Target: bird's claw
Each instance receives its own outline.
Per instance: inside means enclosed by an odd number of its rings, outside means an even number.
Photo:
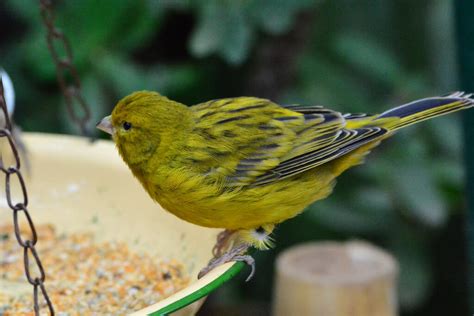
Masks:
[[[233,261],[240,261],[246,263],[249,267],[250,265],[251,270],[250,274],[248,276],[245,281],[248,282],[252,279],[255,273],[256,268],[255,267],[255,259],[249,255],[240,255],[242,256],[237,256],[233,258]]]
[[[211,259],[208,265],[201,270],[198,275],[198,279],[202,278],[205,275],[218,266],[228,262],[235,261],[239,261],[245,263],[251,267],[251,272],[245,281],[247,282],[251,280],[255,273],[255,260],[249,255],[245,255],[241,253],[245,252],[249,247],[246,245],[241,245],[234,248],[218,257]]]

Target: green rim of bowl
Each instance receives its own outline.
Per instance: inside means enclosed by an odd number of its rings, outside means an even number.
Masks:
[[[161,315],[167,315],[173,312],[177,311],[209,294],[234,277],[242,270],[246,263],[240,262],[236,262],[224,273],[216,279],[211,282],[198,290],[187,296],[161,309],[156,311],[149,314],[148,315],[156,316]]]

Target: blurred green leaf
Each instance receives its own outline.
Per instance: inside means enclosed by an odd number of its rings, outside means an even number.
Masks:
[[[337,54],[343,58],[351,66],[359,71],[368,75],[380,82],[391,86],[402,78],[402,68],[390,51],[386,49],[376,42],[365,36],[354,34],[342,34],[335,39],[333,46]]]
[[[160,20],[151,15],[144,0],[131,2],[127,0],[107,0],[101,1],[86,0],[78,2],[67,2],[62,6],[55,7],[56,17],[55,23],[69,39],[73,52],[75,66],[80,70],[96,64],[101,55],[106,55],[108,50],[118,50],[122,52],[130,50],[142,44],[145,39],[152,35]],[[25,44],[24,48],[28,65],[41,80],[52,80],[55,75],[54,65],[46,44],[46,30],[42,25],[38,30],[37,26],[29,39]],[[59,41],[55,41],[55,46],[61,56],[65,56],[64,47]],[[38,59],[45,62],[38,63]],[[35,19],[34,22],[40,23]]]
[[[105,85],[111,87],[120,95],[124,96],[134,91],[141,90],[157,90],[159,83],[159,78],[149,78],[146,74],[145,70],[134,64],[129,60],[123,56],[115,55],[110,55],[103,56],[103,57],[98,64],[98,71],[97,75],[101,77]],[[156,76],[160,76],[157,73]]]
[[[78,43],[74,48],[77,58],[76,62],[80,65],[87,61],[92,62],[96,58],[98,54],[102,54],[104,50],[111,49],[115,49],[128,50],[142,43],[144,39],[151,35],[158,20],[153,17],[147,8],[147,4],[145,0],[132,1],[124,0],[107,0],[101,1],[89,0],[85,0],[80,2],[67,2],[63,10],[58,13],[58,19],[57,24],[62,27],[70,39],[72,43]],[[76,23],[67,23],[72,20]]]
[[[201,5],[202,3],[191,0],[163,0],[159,1],[153,0],[147,0],[150,10],[156,13],[156,12],[160,12],[163,10],[171,9],[176,10],[184,10],[192,8]]]
[[[432,285],[432,269],[430,265],[429,256],[426,250],[427,246],[416,233],[405,228],[398,227],[400,234],[391,236],[390,249],[397,259],[399,264],[399,269],[398,296],[401,305],[408,309],[414,309],[423,303],[427,298]]]
[[[431,170],[434,170],[433,175],[437,178],[439,182],[452,186],[459,187],[462,183],[465,170],[462,164],[458,161],[452,161],[436,160],[431,163]]]
[[[123,22],[123,17],[121,22],[114,33],[113,42],[109,43],[112,49],[118,49],[122,52],[130,51],[139,47],[148,42],[148,40],[159,28],[165,11],[158,11],[154,12],[150,10],[148,6],[141,2],[135,2],[135,5],[128,8],[124,14],[126,17],[126,23]]]
[[[376,224],[372,222],[367,218],[366,214],[362,213],[360,209],[346,205],[342,205],[334,201],[325,200],[318,202],[309,210],[312,217],[323,225],[340,232],[342,231],[349,234],[360,234],[370,232],[377,229]]]
[[[350,71],[334,63],[320,55],[314,54],[315,55],[303,57],[298,64],[298,69],[300,81],[295,90],[289,92],[287,98],[290,103],[316,104],[324,104],[334,109],[344,112],[358,112],[370,103],[363,87],[363,83],[352,77]]]
[[[43,33],[35,32],[21,47],[22,52],[22,56],[26,59],[24,62],[29,71],[29,75],[40,81],[46,82],[50,81],[54,81],[56,77],[55,65],[51,56],[47,48],[45,36]],[[38,62],[40,60],[43,62]]]
[[[453,158],[457,157],[459,161],[462,144],[462,140],[463,141],[461,129],[461,122],[459,114],[454,114],[452,115],[438,118],[425,122],[427,128],[432,140],[434,141],[439,148],[448,154],[448,156]]]
[[[288,31],[293,24],[298,12],[304,9],[307,9],[319,1],[315,0],[301,0],[297,1],[289,0],[255,0],[250,1],[249,10],[250,14],[258,25],[259,25],[266,31],[273,34],[280,34]]]
[[[284,0],[271,1],[267,0],[252,0],[244,2],[236,2],[214,1],[216,0],[199,3],[195,3],[195,7],[198,9],[199,17],[197,26],[193,33],[189,46],[192,54],[198,57],[203,57],[211,54],[216,53],[222,57],[231,64],[237,65],[242,63],[248,56],[257,28],[260,26],[264,31],[276,34],[288,31],[293,24],[296,14],[303,9],[308,8],[317,1],[313,0],[296,1]]]
[[[5,3],[10,11],[22,18],[23,20],[28,21],[32,24],[39,24],[40,20],[39,7],[39,2],[34,0],[25,0],[21,1],[15,0],[6,0]]]
[[[408,215],[415,218],[425,225],[432,227],[438,227],[444,224],[447,219],[447,209],[443,200],[440,196],[440,193],[434,183],[435,183],[432,173],[425,164],[416,164],[416,162],[408,166],[394,170],[393,177],[395,191],[399,200],[400,206]]]
[[[429,96],[434,94],[430,90],[430,83],[425,79],[427,78],[419,73],[404,73],[398,82],[394,85],[397,89],[396,93],[405,97],[402,101],[405,102],[422,98]]]
[[[123,96],[138,90],[145,90],[158,91],[165,95],[178,93],[189,88],[199,80],[199,75],[196,69],[184,64],[175,66],[155,65],[145,68],[131,62],[123,56],[112,55],[108,55],[103,57],[98,65],[97,77],[102,78],[104,85],[113,89],[118,95]]]
[[[337,231],[352,234],[383,234],[390,227],[390,220],[395,219],[390,211],[391,206],[391,200],[388,193],[378,188],[369,188],[363,187],[360,189],[356,189],[345,196],[335,193],[325,200],[316,202],[310,209],[311,215],[319,223]]]
[[[249,51],[252,38],[252,31],[244,13],[244,7],[239,4],[233,4],[216,1],[209,1],[201,8],[199,21],[190,41],[190,49],[193,54],[198,57],[203,57],[215,52],[219,54],[231,64],[239,64],[243,62],[247,56]]]

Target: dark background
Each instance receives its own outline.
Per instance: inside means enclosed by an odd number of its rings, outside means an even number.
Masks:
[[[144,89],[155,90],[173,99],[189,105],[214,98],[247,95],[269,98],[282,103],[321,104],[345,112],[378,112],[413,99],[442,94],[458,89],[452,1],[438,0],[325,0],[158,1],[106,0],[84,0],[80,1],[55,1],[56,23],[70,38],[85,97],[93,113],[92,123],[108,113],[119,99],[132,91]],[[257,254],[257,275],[251,283],[243,283],[244,275],[226,285],[211,296],[200,315],[232,315],[269,314],[272,291],[273,264],[276,254],[289,246],[308,240],[344,240],[355,238],[368,240],[388,250],[400,262],[399,299],[402,315],[467,315],[466,260],[464,237],[465,218],[461,156],[462,143],[459,115],[450,115],[409,128],[386,142],[372,153],[366,164],[343,175],[331,197],[312,206],[302,215],[281,225],[276,232],[277,248]],[[14,82],[17,96],[16,121],[24,130],[59,133],[77,133],[77,128],[68,120],[63,99],[56,83],[54,65],[47,49],[37,0],[9,0],[0,2],[0,65],[8,71]]]

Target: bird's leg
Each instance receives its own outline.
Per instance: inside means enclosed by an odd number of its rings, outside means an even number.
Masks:
[[[229,245],[229,240],[231,236],[235,233],[235,231],[229,230],[226,229],[218,234],[216,243],[212,250],[212,253],[215,259],[216,258],[222,256]]]
[[[218,257],[211,259],[207,266],[200,271],[197,278],[201,278],[209,272],[218,266],[228,262],[235,261],[240,261],[244,262],[251,267],[251,272],[245,281],[249,281],[253,276],[255,272],[255,260],[249,255],[245,255],[245,253],[248,249],[249,245],[243,243],[238,245],[231,249],[227,252]]]

